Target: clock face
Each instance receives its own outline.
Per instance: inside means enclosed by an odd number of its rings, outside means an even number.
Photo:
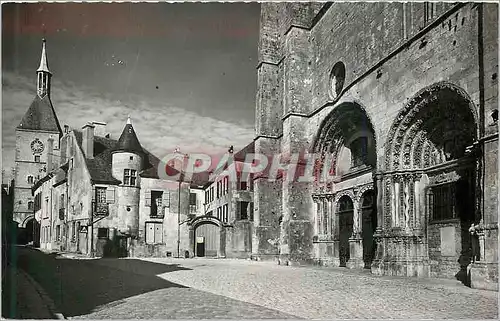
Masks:
[[[44,146],[42,142],[37,138],[31,142],[31,148],[34,154],[35,153],[42,153],[44,149]]]

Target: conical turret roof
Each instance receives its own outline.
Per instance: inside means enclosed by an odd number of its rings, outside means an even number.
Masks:
[[[142,154],[143,150],[141,145],[137,137],[134,129],[131,122],[130,117],[129,117],[126,125],[118,141],[116,151],[121,151],[137,153]]]

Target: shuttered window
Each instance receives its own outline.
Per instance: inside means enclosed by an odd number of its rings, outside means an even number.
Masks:
[[[158,244],[163,243],[163,228],[162,223],[158,222],[147,222],[146,225],[146,243],[149,244]]]

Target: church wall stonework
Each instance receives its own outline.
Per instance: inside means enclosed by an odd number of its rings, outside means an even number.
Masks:
[[[267,126],[256,126],[256,145],[280,147],[279,152],[285,154],[312,149],[320,128],[331,112],[344,103],[354,103],[361,108],[374,129],[376,165],[372,172],[386,171],[386,142],[392,139],[390,131],[401,111],[415,95],[425,88],[455,86],[464,92],[464,98],[470,100],[478,138],[490,135],[489,141],[484,143],[484,180],[480,191],[484,206],[481,210],[483,219],[493,226],[483,240],[488,253],[497,248],[493,241],[498,229],[496,215],[498,209],[497,170],[498,130],[496,124],[491,125],[491,113],[497,106],[497,70],[498,66],[497,5],[490,4],[364,3],[335,3],[322,6],[322,11],[310,4],[286,4],[262,5],[261,28],[261,41],[272,38],[273,46],[266,46],[267,54],[261,54],[260,68],[269,60],[269,69],[279,69],[277,73],[260,73],[257,100],[258,123]],[[255,195],[255,217],[264,218],[269,211],[281,208],[283,219],[280,228],[279,246],[283,260],[312,261],[338,254],[332,241],[324,240],[311,245],[313,236],[314,210],[309,186],[284,181],[277,192],[275,185],[257,180]],[[394,253],[394,258],[420,258],[420,264],[429,264],[431,270],[425,273],[425,266],[397,266],[393,273],[400,275],[431,275],[435,277],[452,277],[460,267],[456,259],[461,257],[462,238],[469,238],[467,226],[460,223],[429,226],[428,235],[422,240],[418,237],[406,240],[409,245],[380,244],[379,253]],[[332,67],[340,61],[345,65],[345,75],[335,77],[336,88],[332,90]],[[391,222],[389,213],[379,204],[378,222],[380,229]],[[420,199],[410,199],[425,210],[424,192],[426,184],[423,180],[419,186]],[[442,239],[441,228],[454,228],[455,240]],[[380,202],[390,196],[379,182],[377,198]],[[348,188],[357,180],[343,180],[333,191]],[[254,244],[264,244],[265,237],[255,228]],[[281,205],[264,195],[270,194],[281,197]],[[302,220],[294,227],[290,218],[297,214]],[[433,6],[434,16],[428,16],[427,6]],[[414,224],[428,224],[424,219]],[[429,254],[430,263],[423,262]],[[261,114],[263,105],[267,106],[265,112]],[[450,244],[456,242],[455,252]],[[276,137],[263,138],[264,134]],[[280,109],[282,120],[277,117]],[[270,91],[269,86],[279,91]],[[254,246],[254,252],[260,251]]]

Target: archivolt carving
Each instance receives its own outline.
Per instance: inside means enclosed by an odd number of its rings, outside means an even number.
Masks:
[[[373,191],[374,189],[373,183],[370,183],[360,186],[356,194],[357,198],[357,201],[361,204],[364,194],[369,191]]]
[[[437,122],[443,119],[455,118],[462,121],[468,128],[463,128],[464,131],[471,131],[465,135],[471,137],[477,137],[477,117],[474,105],[465,91],[453,84],[448,82],[441,82],[423,89],[414,96],[399,113],[389,132],[385,148],[386,153],[385,158],[385,166],[386,170],[396,170],[402,168],[410,168],[411,160],[411,150],[412,141],[419,135],[416,135],[423,127],[430,128],[427,124]],[[439,102],[439,108],[431,109],[426,107],[433,103]],[[423,166],[429,166],[430,162],[426,162],[426,155],[430,155],[430,152],[424,152],[424,159]],[[416,144],[417,150],[421,148]],[[468,110],[464,110],[464,105]]]
[[[335,208],[337,208],[338,201],[344,196],[349,196],[353,204],[356,199],[353,189],[352,188],[350,189],[344,190],[339,192],[335,194],[334,203]]]

